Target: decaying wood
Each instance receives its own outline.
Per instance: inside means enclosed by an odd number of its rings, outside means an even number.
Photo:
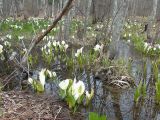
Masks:
[[[49,33],[51,32],[51,31],[57,24],[61,19],[63,16],[67,14],[72,5],[72,2],[75,0],[68,0],[68,1],[63,9],[60,14],[56,17],[51,26],[49,26],[47,30],[34,38],[31,43],[27,51],[23,57],[21,63],[20,61],[21,65],[25,65],[28,58],[28,56],[31,52],[34,47],[41,41],[42,41],[45,36]]]

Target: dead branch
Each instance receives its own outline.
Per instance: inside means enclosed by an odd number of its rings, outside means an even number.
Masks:
[[[42,41],[45,36],[49,33],[51,32],[51,31],[57,24],[61,19],[62,17],[68,13],[70,8],[72,7],[72,2],[75,0],[68,0],[68,1],[63,9],[60,14],[56,17],[51,26],[49,26],[47,30],[39,35],[35,37],[29,46],[28,50],[27,51],[23,57],[21,63],[20,61],[21,65],[25,65],[28,58],[28,56],[31,52],[34,47],[41,41]]]

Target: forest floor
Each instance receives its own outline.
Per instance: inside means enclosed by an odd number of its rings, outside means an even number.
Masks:
[[[71,112],[67,107],[67,105],[62,102],[58,97],[52,94],[53,95],[39,94],[34,94],[29,92],[23,91],[8,91],[6,92],[2,92],[0,93],[1,97],[1,112],[0,110],[1,115],[0,120],[76,120],[83,120],[83,118],[81,114],[79,113],[75,113],[73,116]]]

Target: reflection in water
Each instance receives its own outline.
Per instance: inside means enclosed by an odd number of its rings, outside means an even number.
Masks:
[[[120,100],[120,95],[118,94],[114,94],[113,92],[112,96],[113,104],[112,102],[113,106],[113,107],[115,114],[115,116],[117,120],[123,120],[123,119],[120,107],[120,102],[119,104]]]
[[[153,79],[153,74],[151,60],[140,55],[138,55],[133,52],[134,50],[129,47],[123,43],[122,45],[120,42],[119,52],[117,56],[121,58],[125,58],[127,64],[129,62],[128,60],[131,56],[132,61],[131,66],[131,75],[135,78],[135,82],[136,86],[140,83],[141,80],[147,84],[147,95],[145,99],[140,99],[139,103],[137,104],[134,103],[134,94],[135,88],[132,88],[128,90],[114,93],[112,89],[107,89],[100,80],[94,80],[95,96],[95,100],[94,98],[93,105],[94,111],[96,111],[103,114],[106,114],[109,120],[155,120],[159,120],[160,119],[155,104],[154,95],[155,97],[155,82]]]

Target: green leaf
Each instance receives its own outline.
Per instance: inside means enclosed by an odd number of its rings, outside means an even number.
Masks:
[[[134,94],[134,101],[137,103],[139,99],[140,96],[140,92],[139,85],[136,89],[136,90]]]
[[[89,120],[107,120],[107,119],[105,115],[101,115],[101,116],[94,112],[89,112]]]
[[[89,115],[89,120],[98,120],[98,114],[94,112],[90,112]]]
[[[99,117],[99,120],[107,120],[106,116],[104,115],[103,115]]]
[[[59,95],[63,100],[66,96],[66,91],[65,91],[61,89],[59,91]]]
[[[33,80],[33,84],[32,85],[34,89],[38,92],[44,92],[44,88],[40,82],[36,80]]]
[[[69,108],[74,108],[76,104],[76,102],[73,96],[69,95],[66,97],[66,101],[68,102],[69,106]]]

